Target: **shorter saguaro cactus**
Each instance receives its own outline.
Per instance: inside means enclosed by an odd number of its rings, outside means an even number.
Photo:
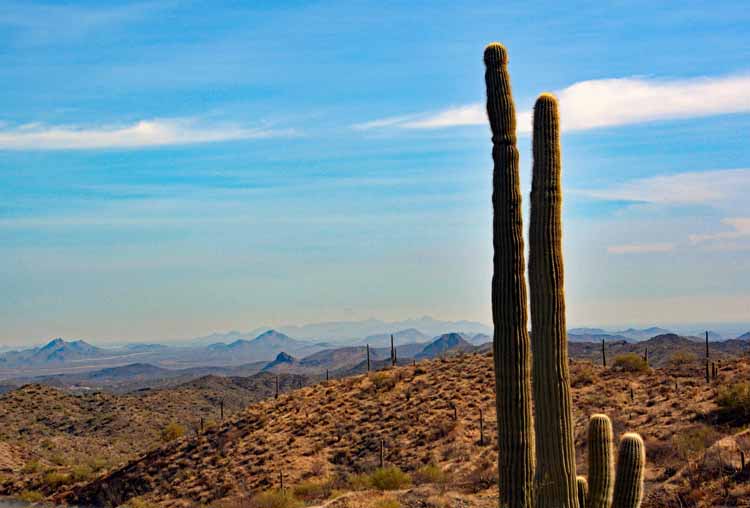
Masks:
[[[588,432],[588,478],[589,494],[587,508],[609,508],[612,501],[614,470],[613,444],[614,440],[612,425],[609,417],[603,414],[595,414],[590,417]]]
[[[645,447],[642,438],[637,433],[626,433],[621,440],[618,455],[617,470],[614,488],[612,508],[639,508],[643,495],[643,478],[645,466]]]

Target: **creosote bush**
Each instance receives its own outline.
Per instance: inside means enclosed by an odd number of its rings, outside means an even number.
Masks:
[[[373,488],[380,490],[395,490],[403,488],[411,484],[411,480],[408,474],[404,472],[396,466],[388,466],[388,467],[376,469],[370,476],[370,481]]]
[[[177,423],[173,422],[168,424],[162,429],[161,436],[163,441],[166,442],[172,441],[181,437],[185,435],[186,431],[185,427]]]
[[[421,467],[414,473],[413,477],[416,484],[434,484],[441,485],[445,484],[447,480],[447,475],[438,464],[428,464]]]
[[[296,499],[290,491],[286,490],[279,490],[275,489],[260,493],[251,498],[247,508],[300,508],[304,504]]]
[[[649,368],[648,364],[643,358],[643,357],[636,353],[625,353],[615,357],[612,366],[613,370],[619,370],[625,372],[648,372]]]
[[[725,419],[732,420],[738,423],[742,423],[750,421],[750,382],[740,382],[727,386],[721,388],[718,395],[717,402],[720,408],[720,412]]]

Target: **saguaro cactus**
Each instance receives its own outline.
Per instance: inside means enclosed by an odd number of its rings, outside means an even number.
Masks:
[[[532,328],[531,340],[533,353],[533,383],[535,407],[536,455],[537,468],[535,478],[536,506],[540,508],[575,508],[577,499],[575,448],[573,438],[574,429],[572,417],[565,309],[561,212],[562,204],[560,136],[558,107],[556,97],[543,93],[537,100],[534,109],[533,140],[533,161],[529,239],[529,278]]]
[[[641,504],[643,493],[643,476],[645,465],[645,448],[642,438],[636,433],[626,433],[622,438],[619,449],[612,508],[638,508]]]
[[[588,435],[588,478],[589,494],[587,508],[607,508],[611,507],[614,484],[614,456],[613,452],[614,440],[611,420],[604,414],[593,414],[589,420]]]
[[[534,508],[538,506],[584,508],[583,499],[579,496],[584,484],[576,478],[566,340],[560,207],[561,192],[560,175],[559,123],[556,100],[547,93],[539,97],[534,114],[534,166],[530,239],[531,312],[533,327],[534,364],[533,368],[536,426],[531,409],[531,391],[529,338],[526,326],[526,294],[521,212],[515,128],[515,116],[507,68],[507,52],[502,45],[493,42],[485,50],[487,111],[492,131],[494,171],[493,176],[493,263],[492,304],[494,327],[493,347],[498,428],[500,506],[504,508]],[[616,475],[613,466],[612,422],[602,414],[591,418],[589,442],[589,492],[585,508],[639,508],[642,496],[645,454],[642,441],[637,434],[627,434],[622,441]],[[539,462],[540,471],[535,471],[535,456]],[[603,365],[607,360],[602,342]]]
[[[487,94],[487,112],[492,132],[493,180],[493,243],[494,249],[492,289],[492,310],[494,326],[493,350],[496,390],[496,407],[498,423],[500,505],[515,508],[531,508],[533,503],[534,449],[533,419],[531,405],[531,364],[527,323],[524,245],[523,239],[519,174],[519,155],[516,145],[516,117],[507,65],[508,59],[506,48],[498,43],[491,43],[485,48],[484,57]]]

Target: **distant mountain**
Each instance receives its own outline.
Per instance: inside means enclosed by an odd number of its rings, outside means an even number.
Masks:
[[[408,328],[410,329],[401,330],[393,333],[394,343],[397,345],[412,343],[428,343],[431,338],[415,328]],[[368,344],[372,347],[390,347],[390,333],[382,333],[380,334],[370,335],[359,341],[359,344],[363,345]]]
[[[625,330],[618,331],[611,333],[614,335],[618,335],[638,341],[646,340],[659,335],[669,334],[671,331],[657,326],[643,329],[629,328]]]
[[[284,352],[296,356],[303,356],[321,350],[324,346],[294,339],[275,330],[268,330],[251,340],[238,339],[228,344],[216,343],[206,347],[214,362],[218,357],[226,357],[234,362],[241,361],[269,361],[276,357],[279,353]]]
[[[474,335],[467,339],[472,345],[478,346],[483,344],[490,343],[493,341],[492,335],[480,333]]]
[[[297,364],[296,359],[287,353],[281,352],[277,356],[274,360],[263,367],[262,371],[271,371],[288,370]]]
[[[113,353],[93,346],[84,341],[80,340],[67,342],[61,338],[57,338],[43,346],[19,351],[11,351],[0,355],[0,366],[6,367],[29,366],[37,366],[51,364],[57,364],[80,360],[95,358],[113,354]]]
[[[293,325],[279,326],[274,329],[297,338],[344,342],[351,341],[358,341],[365,337],[373,335],[388,334],[410,329],[416,329],[427,337],[434,337],[446,333],[457,331],[472,335],[480,333],[491,334],[493,329],[485,324],[473,321],[444,321],[435,319],[429,316],[424,316],[420,318],[391,322],[374,319],[370,319],[359,321],[336,321],[310,324],[299,326]]]
[[[569,329],[567,333],[574,335],[604,335],[612,333],[600,328],[591,328],[583,327],[581,328],[575,328]]]
[[[469,352],[475,349],[470,342],[467,341],[462,334],[453,332],[441,335],[423,349],[422,352],[416,355],[416,359],[431,358],[437,357],[447,352],[464,351]]]
[[[569,342],[600,342],[603,340],[606,342],[634,342],[635,339],[621,335],[602,333],[586,333],[574,334],[569,331],[567,336]],[[593,331],[597,329],[589,329]]]
[[[737,337],[737,340],[746,341],[750,341],[750,331],[749,331]]]

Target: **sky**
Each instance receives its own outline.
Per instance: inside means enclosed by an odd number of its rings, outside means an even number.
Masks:
[[[560,98],[563,131],[564,233],[568,325],[601,326],[750,321],[750,153],[748,145],[750,126],[750,13],[745,2],[681,2],[679,6],[647,2],[583,2],[573,7],[555,2],[335,2],[105,1],[49,2],[1,0],[0,15],[0,346],[30,343],[57,336],[102,341],[168,340],[269,325],[375,318],[394,320],[425,315],[490,323],[491,239],[491,144],[484,111],[483,47],[493,40],[505,43],[518,112],[523,194],[527,204],[530,181],[530,108],[539,92],[553,92]]]

